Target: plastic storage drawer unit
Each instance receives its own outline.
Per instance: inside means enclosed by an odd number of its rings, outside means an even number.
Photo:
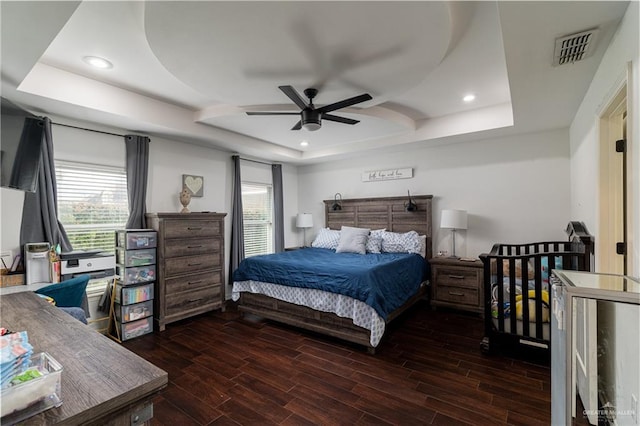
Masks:
[[[155,248],[157,245],[157,235],[155,231],[151,230],[117,230],[117,246],[122,247],[128,250],[134,249]]]
[[[123,341],[127,340],[146,334],[153,332],[153,324],[152,317],[148,317],[143,319],[131,322],[125,323],[121,323],[115,322],[120,331],[121,340]]]
[[[117,247],[117,263],[126,267],[131,267],[149,265],[156,263],[156,248],[149,249],[131,250],[126,250],[120,247]]]
[[[122,305],[129,305],[143,302],[154,299],[154,283],[137,286],[122,286],[120,283],[116,283],[116,289],[115,302]]]
[[[115,304],[115,312],[117,321],[122,322],[128,322],[137,320],[151,316],[153,313],[153,300],[149,300],[141,303],[129,305],[125,305]]]
[[[156,265],[149,265],[137,267],[129,267],[129,268],[118,265],[117,268],[117,274],[121,283],[125,285],[138,284],[154,281],[156,278]]]

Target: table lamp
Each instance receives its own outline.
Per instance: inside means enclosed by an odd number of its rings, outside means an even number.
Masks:
[[[306,228],[310,228],[313,227],[313,221],[312,214],[308,213],[298,213],[296,220],[296,228],[303,228],[303,246],[307,248],[306,241]]]
[[[451,258],[458,258],[455,253],[455,236],[457,230],[466,230],[468,225],[467,216],[467,212],[463,210],[456,210],[449,209],[441,211],[441,223],[440,227],[443,229],[452,229],[452,254]]]

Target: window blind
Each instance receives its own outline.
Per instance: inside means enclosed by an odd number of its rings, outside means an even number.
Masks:
[[[273,207],[272,186],[267,184],[242,182],[242,192],[245,257],[273,253],[273,212]]]
[[[126,178],[126,170],[122,168],[63,161],[56,161],[56,172],[58,199],[58,218],[63,225],[75,250],[96,249],[111,252],[115,252],[115,231],[125,227],[129,215]]]

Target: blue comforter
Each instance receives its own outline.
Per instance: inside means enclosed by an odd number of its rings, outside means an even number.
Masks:
[[[385,321],[388,314],[398,308],[417,292],[421,282],[428,278],[427,263],[419,254],[393,253],[369,254],[363,255],[352,253],[337,253],[333,250],[318,248],[305,248],[298,250],[266,255],[254,256],[243,260],[233,274],[233,281],[244,281],[251,280],[321,290],[345,295],[364,302],[373,308]]]

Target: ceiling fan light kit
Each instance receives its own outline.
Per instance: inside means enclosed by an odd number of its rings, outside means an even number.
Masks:
[[[298,130],[303,129],[309,131],[315,131],[321,128],[323,119],[340,123],[352,125],[359,123],[359,120],[351,119],[334,115],[328,113],[333,111],[373,99],[369,94],[364,94],[350,98],[318,108],[313,105],[313,99],[318,93],[317,89],[313,88],[308,88],[304,90],[305,96],[310,100],[307,104],[292,86],[279,86],[279,89],[297,105],[301,109],[300,113],[284,112],[246,112],[247,115],[295,115],[300,114],[300,120],[293,126],[291,130]]]

